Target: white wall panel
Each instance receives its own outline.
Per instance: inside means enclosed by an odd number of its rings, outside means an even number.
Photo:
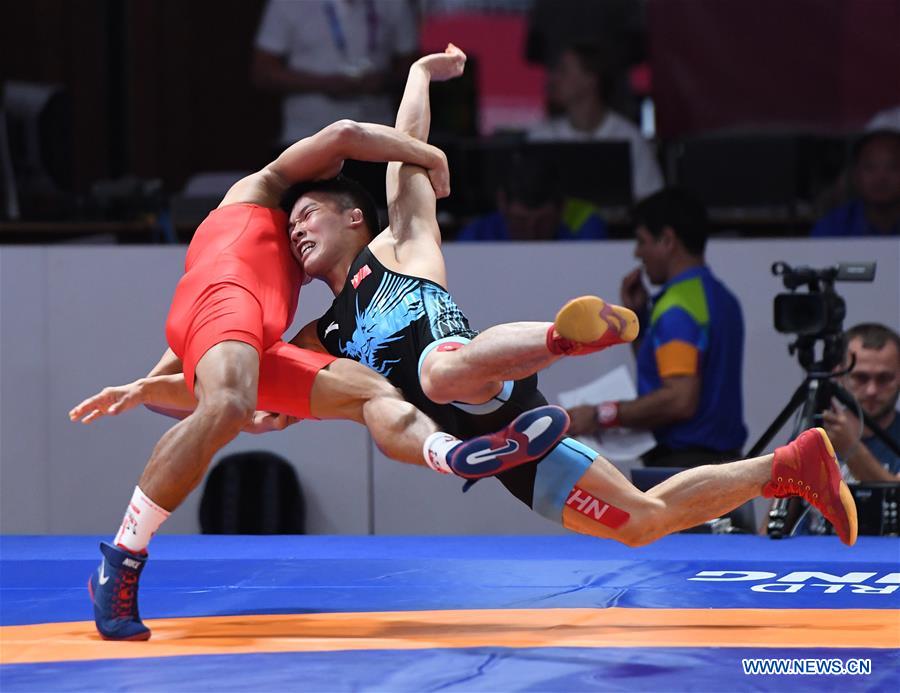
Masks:
[[[132,488],[150,452],[171,421],[142,410],[86,427],[70,423],[65,414],[73,404],[103,385],[124,382],[147,372],[164,348],[163,320],[183,263],[184,247],[53,246],[0,248],[0,525],[2,532],[102,533],[114,531]],[[552,533],[560,530],[522,507],[494,481],[483,481],[462,498],[458,482],[374,456],[365,429],[345,422],[307,422],[275,435],[240,437],[223,452],[262,448],[277,452],[295,464],[307,495],[309,532],[322,533],[408,533]],[[900,241],[868,240],[721,240],[710,243],[708,258],[713,269],[741,299],[747,326],[744,384],[746,418],[754,441],[803,377],[798,363],[786,352],[789,339],[772,328],[772,298],[783,288],[768,268],[776,259],[819,267],[845,260],[879,260],[875,284],[838,284],[848,306],[847,325],[870,319],[900,325]],[[588,292],[616,298],[621,277],[636,264],[631,242],[599,242],[582,244],[447,244],[446,252],[452,291],[475,328],[512,320],[548,320],[566,299]],[[586,357],[563,360],[541,375],[541,388],[552,402],[558,393],[623,363],[633,367],[630,351],[625,347]],[[318,316],[330,300],[326,286],[315,284],[304,289],[296,326]],[[168,532],[197,532],[196,492],[165,526]]]

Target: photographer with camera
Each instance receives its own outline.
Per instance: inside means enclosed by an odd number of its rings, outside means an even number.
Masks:
[[[835,287],[835,282],[873,282],[876,270],[876,262],[843,262],[828,268],[792,267],[785,262],[775,262],[772,267],[773,274],[780,277],[788,292],[778,294],[773,302],[775,330],[796,337],[788,346],[789,353],[796,356],[806,375],[788,402],[749,452],[751,456],[765,449],[776,433],[796,414],[792,438],[805,428],[823,425],[834,439],[833,447],[863,483],[894,482],[873,490],[863,486],[860,490],[865,503],[865,534],[896,534],[898,529],[896,510],[896,473],[900,456],[900,440],[896,408],[900,370],[900,350],[896,333],[882,325],[864,324],[845,332],[846,303]],[[821,515],[792,499],[777,498],[770,509],[767,533],[774,538],[810,533],[819,535],[829,530]],[[885,471],[881,463],[887,463],[890,471]]]
[[[855,399],[860,410],[879,426],[900,445],[900,415],[896,409],[900,391],[900,336],[890,328],[876,323],[863,323],[845,332],[846,354],[843,370],[848,369],[855,362],[852,369],[841,378],[841,384]],[[824,427],[840,460],[846,464],[855,479],[860,482],[900,482],[900,457],[880,440],[863,424],[855,411],[832,399],[832,408],[823,412]]]
[[[669,188],[647,197],[634,209],[637,243],[635,252],[650,282],[663,288],[651,301],[639,268],[628,274],[622,281],[622,303],[640,316],[641,332],[636,347],[639,397],[633,400],[575,407],[570,412],[570,434],[582,434],[617,426],[653,431],[658,446],[644,456],[646,466],[691,467],[739,458],[748,432],[743,422],[742,373],[744,326],[739,302],[705,265],[704,251],[709,229],[704,205],[684,190]]]

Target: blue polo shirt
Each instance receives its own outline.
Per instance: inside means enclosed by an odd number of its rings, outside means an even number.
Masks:
[[[697,411],[691,419],[652,431],[658,442],[675,450],[699,446],[719,452],[741,449],[748,437],[743,418],[742,395],[742,369],[744,330],[741,308],[736,298],[704,265],[687,270],[666,283],[653,299],[649,327],[645,327],[637,358],[638,392],[641,397],[660,388],[665,377],[699,375],[701,382],[701,394]]]
[[[895,236],[900,235],[900,222],[895,223],[886,233],[873,226],[866,218],[862,201],[856,200],[838,207],[819,220],[814,226],[811,232],[812,237],[835,237],[846,236],[851,237],[876,236]]]

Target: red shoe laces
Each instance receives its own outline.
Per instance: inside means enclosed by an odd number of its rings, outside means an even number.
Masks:
[[[137,573],[129,572],[124,572],[115,586],[112,604],[112,610],[115,618],[131,619],[136,618],[135,599],[138,577]]]
[[[800,479],[795,479],[790,477],[785,481],[783,476],[777,477],[778,485],[778,493],[781,495],[792,495],[799,496],[810,502],[812,502],[818,499],[818,492],[812,492],[811,486],[805,483]]]

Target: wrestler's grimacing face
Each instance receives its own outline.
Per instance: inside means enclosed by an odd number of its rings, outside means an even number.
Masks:
[[[328,195],[320,193],[310,193],[299,198],[292,209],[289,218],[289,228],[292,253],[308,276],[317,276],[331,264],[329,257],[334,254],[336,242],[344,228],[346,214],[340,210],[333,200]]]

